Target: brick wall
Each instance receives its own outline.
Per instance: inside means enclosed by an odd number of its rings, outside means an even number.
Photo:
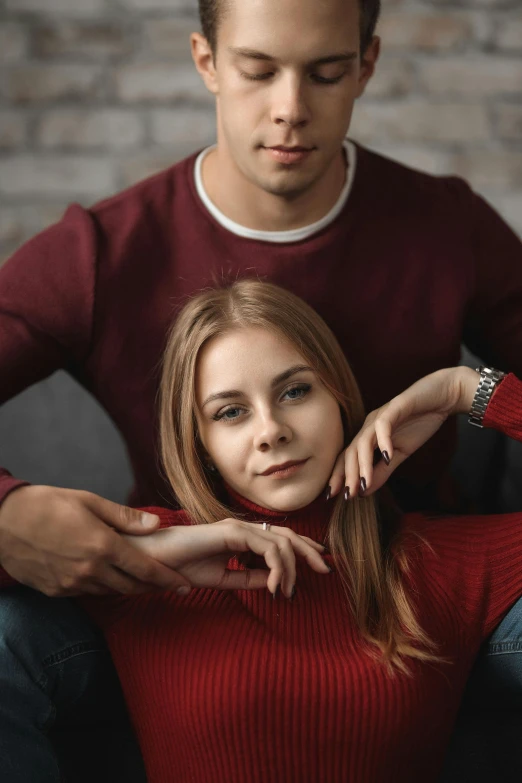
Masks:
[[[65,205],[74,199],[87,205],[167,165],[214,140],[214,105],[191,63],[187,34],[197,28],[196,0],[0,0],[0,262],[26,239],[61,215]],[[436,173],[455,173],[466,177],[522,235],[522,0],[384,0],[384,11],[379,31],[383,39],[383,54],[378,73],[364,98],[357,104],[351,136],[413,166]]]

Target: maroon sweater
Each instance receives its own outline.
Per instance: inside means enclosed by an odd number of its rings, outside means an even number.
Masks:
[[[326,228],[304,241],[278,244],[238,237],[218,224],[200,200],[194,185],[194,156],[87,210],[74,204],[61,221],[25,244],[0,270],[0,403],[60,368],[65,368],[97,398],[121,431],[129,451],[136,482],[133,504],[163,504],[168,493],[157,471],[155,405],[161,357],[167,329],[188,295],[217,281],[255,274],[292,290],[315,308],[332,328],[352,366],[368,410],[380,405],[428,372],[458,364],[464,329],[478,330],[495,349],[499,366],[522,375],[522,247],[517,237],[481,198],[458,178],[434,178],[411,170],[358,146],[354,185],[342,213]],[[446,467],[454,447],[453,421],[398,470],[413,486],[437,478]],[[24,480],[10,476],[6,469],[0,469],[0,501]]]

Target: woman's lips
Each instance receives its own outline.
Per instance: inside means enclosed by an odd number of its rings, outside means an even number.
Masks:
[[[293,164],[303,162],[313,151],[313,149],[306,149],[286,150],[275,148],[264,148],[275,161],[285,164]]]
[[[269,473],[266,477],[268,478],[283,479],[293,475],[301,468],[305,465],[308,459],[306,459],[288,467]]]

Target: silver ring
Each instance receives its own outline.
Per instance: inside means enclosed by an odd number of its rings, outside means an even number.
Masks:
[[[263,521],[262,528],[265,531],[269,531],[271,527],[271,524]]]

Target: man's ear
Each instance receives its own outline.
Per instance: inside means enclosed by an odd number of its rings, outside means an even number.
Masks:
[[[203,80],[207,88],[212,94],[217,95],[218,93],[217,75],[212,50],[206,38],[199,33],[192,33],[190,39],[192,57],[196,68]]]
[[[381,39],[377,36],[374,36],[365,51],[362,57],[356,98],[361,97],[364,92],[368,82],[375,72],[376,64],[380,54]]]

